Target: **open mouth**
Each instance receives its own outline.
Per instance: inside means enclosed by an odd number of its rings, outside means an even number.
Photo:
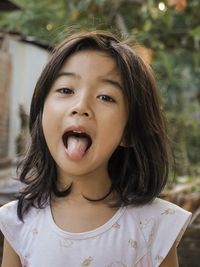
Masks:
[[[92,140],[90,136],[87,133],[80,131],[71,130],[64,133],[62,138],[63,140],[64,145],[66,149],[67,154],[73,159],[81,159],[92,145]]]

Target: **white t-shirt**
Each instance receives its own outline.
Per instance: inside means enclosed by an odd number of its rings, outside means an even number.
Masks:
[[[173,204],[157,198],[150,204],[138,207],[124,207],[119,209],[112,218],[103,225],[91,231],[80,233],[72,233],[64,231],[57,226],[53,219],[49,204],[43,209],[32,208],[24,218],[24,223],[19,220],[17,216],[17,201],[13,201],[0,208],[0,228],[5,237],[19,256],[23,267],[158,267],[167,254],[174,243],[179,241],[190,220],[192,214]]]

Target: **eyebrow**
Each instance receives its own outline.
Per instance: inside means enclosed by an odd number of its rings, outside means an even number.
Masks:
[[[110,84],[116,87],[121,90],[123,89],[121,84],[118,81],[107,78],[101,77],[100,76],[99,80],[104,83]],[[57,79],[62,76],[81,77],[77,74],[72,72],[59,72],[56,77],[56,79]]]
[[[56,79],[62,76],[67,76],[78,77],[80,76],[76,74],[71,72],[60,72],[56,75]]]
[[[104,84],[105,83],[113,85],[119,89],[122,90],[122,86],[121,85],[118,81],[106,78],[100,78],[100,82],[101,80]]]

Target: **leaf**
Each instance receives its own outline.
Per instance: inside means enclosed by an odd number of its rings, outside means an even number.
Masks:
[[[160,61],[162,61],[162,63],[166,71],[167,77],[168,75],[169,80],[172,80],[173,76],[173,60],[169,53],[163,52],[161,52],[159,53]]]
[[[189,31],[190,35],[194,37],[195,39],[195,37],[200,38],[200,26],[198,26]]]

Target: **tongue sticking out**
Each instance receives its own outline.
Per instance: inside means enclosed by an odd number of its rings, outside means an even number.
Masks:
[[[67,152],[70,158],[74,160],[78,160],[82,158],[86,152],[86,151],[88,147],[88,139],[85,137],[83,137],[69,136],[67,142]]]

